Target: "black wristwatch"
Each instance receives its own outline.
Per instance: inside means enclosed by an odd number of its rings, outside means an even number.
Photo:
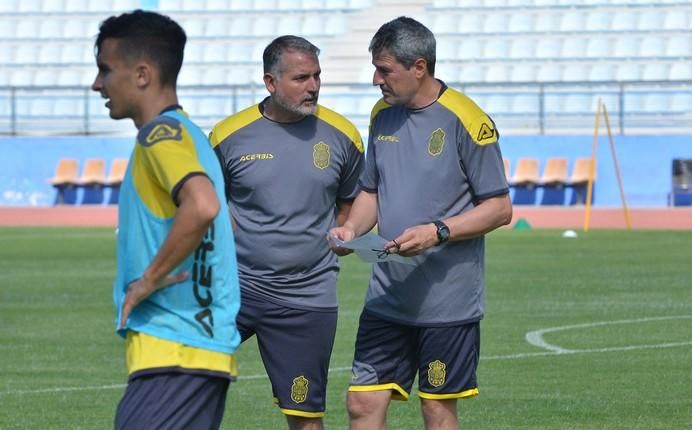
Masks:
[[[448,226],[441,221],[439,220],[433,222],[437,229],[437,231],[438,245],[442,244],[448,241],[449,240],[450,232]]]

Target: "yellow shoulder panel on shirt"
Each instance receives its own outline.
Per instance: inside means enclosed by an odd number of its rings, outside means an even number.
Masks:
[[[210,133],[209,139],[213,148],[220,144],[225,139],[239,129],[244,127],[262,117],[258,103],[226,118],[215,125]]]
[[[364,150],[361,136],[356,127],[347,119],[343,116],[319,104],[315,114],[320,119],[335,127],[350,139],[353,144],[355,145],[359,152],[363,153]]]
[[[374,106],[371,112],[370,119],[371,122],[375,116],[381,111],[387,108],[391,107],[391,105],[385,102],[383,98],[381,98]]]
[[[438,100],[444,106],[457,116],[475,143],[481,146],[498,142],[498,134],[492,121],[472,100],[463,94],[451,88],[447,88]]]

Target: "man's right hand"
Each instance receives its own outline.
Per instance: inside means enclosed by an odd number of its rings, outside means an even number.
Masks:
[[[346,242],[352,240],[355,236],[354,231],[349,228],[343,226],[341,227],[336,227],[330,230],[327,236],[328,243],[330,248],[339,256],[344,256],[349,254],[353,252],[353,250],[346,248],[341,247],[336,244],[333,239],[334,237],[342,241]]]

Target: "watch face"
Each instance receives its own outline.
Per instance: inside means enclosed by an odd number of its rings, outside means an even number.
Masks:
[[[446,242],[448,239],[450,234],[449,229],[444,223],[440,222],[436,222],[437,232],[437,236],[440,243]]]

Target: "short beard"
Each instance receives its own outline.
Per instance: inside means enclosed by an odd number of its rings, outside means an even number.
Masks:
[[[317,103],[312,106],[304,106],[300,104],[293,106],[288,103],[284,98],[277,93],[275,93],[272,98],[275,103],[282,108],[287,111],[294,114],[306,116],[311,115],[315,113],[317,107]]]

